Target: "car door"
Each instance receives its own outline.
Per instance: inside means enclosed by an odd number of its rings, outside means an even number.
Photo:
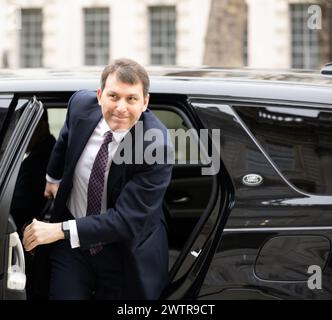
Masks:
[[[9,108],[7,116],[1,128],[2,132],[0,143],[1,147],[0,176],[0,300],[17,299],[25,299],[25,269],[23,249],[21,242],[17,233],[15,224],[10,215],[10,206],[16,180],[23,157],[29,141],[43,112],[43,104],[33,97],[29,100],[25,99],[21,99],[15,95]]]
[[[168,129],[174,129],[171,124],[170,118],[182,119],[174,122],[182,122],[181,129],[186,128],[197,132],[197,143],[202,142],[201,150],[209,158],[211,153],[218,156],[217,166],[213,162],[195,163],[175,163],[171,182],[165,197],[167,208],[171,213],[170,221],[168,221],[170,246],[175,241],[182,241],[181,234],[186,234],[186,240],[179,253],[170,271],[170,280],[169,284],[162,294],[162,299],[192,299],[196,298],[209,265],[215,251],[232,204],[232,185],[227,174],[223,169],[218,152],[218,144],[221,142],[212,140],[212,132],[206,128],[202,127],[193,110],[186,100],[175,100],[172,97],[151,95],[151,108]],[[208,193],[209,202],[203,207],[199,197],[206,197]],[[179,153],[185,153],[185,151],[176,149],[175,153],[179,158]],[[200,139],[202,130],[205,130],[205,139]],[[187,216],[195,218],[195,222],[191,223]],[[185,220],[190,224],[189,228],[185,226]],[[209,170],[210,174],[205,175]]]

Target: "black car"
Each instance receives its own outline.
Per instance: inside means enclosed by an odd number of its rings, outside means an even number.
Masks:
[[[332,235],[332,80],[327,76],[310,72],[298,72],[231,70],[204,68],[194,69],[151,69],[150,108],[174,134],[181,129],[189,133],[185,144],[177,143],[172,180],[165,197],[169,239],[170,281],[162,296],[163,299],[332,299],[332,263],[330,258]],[[74,92],[80,89],[96,90],[99,85],[99,72],[74,72],[45,70],[30,77],[23,72],[1,73],[0,85],[0,299],[25,299],[23,250],[11,213],[11,204],[15,186],[24,154],[44,108],[48,109],[48,117],[52,133],[57,136],[63,121],[68,100]],[[190,152],[192,147],[200,149],[199,153]],[[208,134],[205,139],[200,139],[204,132]]]

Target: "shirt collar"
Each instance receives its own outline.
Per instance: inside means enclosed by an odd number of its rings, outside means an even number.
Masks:
[[[104,118],[102,118],[101,127],[101,133],[103,136],[106,132],[111,130],[111,131],[113,134],[113,138],[118,145],[124,137],[129,131],[130,130],[127,130],[119,132],[113,132],[109,127],[107,123]]]

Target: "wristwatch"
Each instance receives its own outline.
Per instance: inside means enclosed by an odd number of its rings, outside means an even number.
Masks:
[[[64,238],[66,239],[70,239],[70,230],[69,223],[68,221],[64,221],[63,223],[62,221],[61,228],[64,234]]]

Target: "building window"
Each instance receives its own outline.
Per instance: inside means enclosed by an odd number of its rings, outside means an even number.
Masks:
[[[150,26],[150,61],[152,65],[174,65],[176,62],[176,6],[158,6],[149,8]]]
[[[316,69],[319,67],[320,59],[320,50],[319,37],[318,30],[313,30],[309,28],[307,24],[309,17],[308,10],[309,4],[290,4],[291,30],[291,37],[292,59],[292,67],[295,68]]]
[[[109,8],[85,8],[84,11],[85,35],[85,65],[105,65],[109,63],[109,53],[110,35]]]
[[[42,43],[43,39],[42,26],[43,21],[42,16],[42,9],[21,9],[21,21],[20,44],[20,63],[21,67],[32,68],[38,67],[42,67],[42,60],[43,56]]]

